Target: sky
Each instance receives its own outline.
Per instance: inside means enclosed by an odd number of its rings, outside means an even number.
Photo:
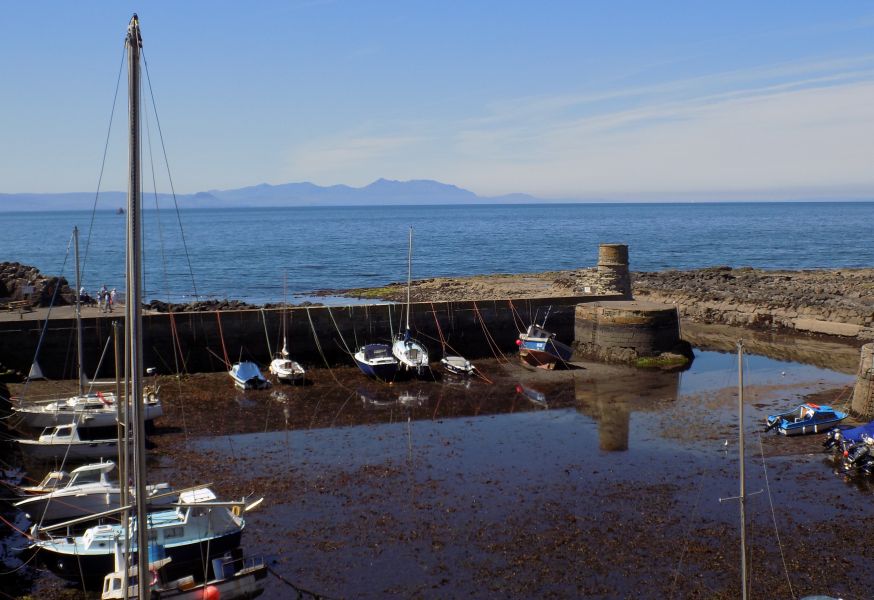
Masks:
[[[146,175],[160,191],[169,191],[168,171],[177,193],[302,181],[363,186],[379,178],[439,180],[488,196],[519,192],[550,199],[607,200],[820,199],[874,198],[874,5],[861,2],[658,2],[644,1],[584,2],[472,2],[300,0],[245,2],[0,2],[0,193],[126,190],[126,81],[116,95],[127,22],[134,11],[139,15],[148,70]],[[164,161],[155,113],[163,135]]]

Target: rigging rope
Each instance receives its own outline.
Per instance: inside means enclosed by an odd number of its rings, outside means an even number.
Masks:
[[[118,95],[122,73],[126,56],[126,48],[122,47],[122,52],[117,79],[115,92],[107,131],[96,190],[91,215],[82,263],[80,270],[80,279],[84,280],[85,269],[84,266],[87,262],[87,258],[94,222],[100,190],[104,173],[110,137]],[[80,290],[76,290],[77,294]]]
[[[195,300],[199,300],[198,294],[189,252],[182,223],[181,216],[170,169],[162,131],[156,105],[147,62],[144,50],[142,54],[149,91],[155,116],[155,119],[165,163],[167,167],[167,173],[180,230],[182,243],[189,269]]]
[[[34,361],[36,363],[47,331],[50,320],[52,310],[56,302],[60,287],[60,281],[65,271],[70,252],[71,246],[73,242],[73,234],[69,239],[67,249],[65,256],[52,297],[34,354]],[[21,399],[25,398],[28,387],[30,383],[30,377],[27,377],[21,393]],[[78,295],[78,290],[75,291]]]
[[[761,435],[758,436],[764,476],[771,512],[776,537],[781,556],[781,560],[789,589],[791,598],[794,600],[795,596],[792,586],[783,548],[779,534],[774,507],[765,460]]]

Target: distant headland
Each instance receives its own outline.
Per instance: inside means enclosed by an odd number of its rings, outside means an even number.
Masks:
[[[289,183],[274,185],[264,183],[236,189],[203,191],[191,194],[177,194],[176,199],[181,208],[223,208],[323,206],[495,204],[517,204],[556,201],[540,199],[526,194],[512,194],[490,197],[481,196],[459,187],[431,180],[400,181],[379,179],[365,186],[355,187],[344,185],[320,186],[309,182]],[[71,192],[67,193],[0,193],[0,212],[26,211],[91,210],[96,196],[93,192]],[[108,191],[100,193],[97,206],[99,210],[117,210],[126,204],[126,192]],[[172,202],[172,195],[162,193],[157,195],[160,202]]]

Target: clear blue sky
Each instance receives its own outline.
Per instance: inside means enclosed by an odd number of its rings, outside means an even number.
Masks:
[[[874,5],[860,2],[389,2],[290,0],[279,2],[7,2],[0,4],[0,134],[0,192],[95,191],[128,17],[139,13],[148,64],[177,192],[189,192],[295,181],[361,186],[377,179],[437,179],[486,195],[519,192],[554,198],[671,198],[874,197]],[[126,104],[121,94],[103,189],[124,189]]]

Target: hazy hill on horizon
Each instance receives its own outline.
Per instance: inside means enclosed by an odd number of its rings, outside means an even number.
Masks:
[[[431,180],[400,181],[380,179],[358,188],[345,185],[321,186],[308,182],[301,182],[273,185],[264,183],[236,189],[203,191],[192,194],[176,194],[180,208],[217,208],[366,205],[403,205],[529,203],[545,201],[526,194],[513,194],[491,197],[485,197],[456,186]],[[92,210],[96,194],[85,192],[0,194],[0,212],[25,211]],[[114,210],[126,206],[126,192],[109,191],[99,193],[98,209]],[[154,193],[144,192],[143,197],[147,209],[154,200]],[[162,204],[172,200],[171,194],[161,193],[157,197]]]

